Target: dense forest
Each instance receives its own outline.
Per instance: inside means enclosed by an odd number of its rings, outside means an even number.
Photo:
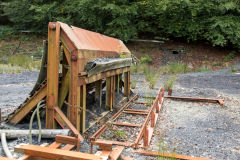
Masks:
[[[240,0],[50,0],[8,0],[1,3],[0,13],[1,23],[5,22],[12,27],[11,30],[30,30],[35,32],[46,33],[47,29],[47,25],[49,21],[60,21],[83,28],[102,33],[111,36],[119,38],[125,41],[135,38],[150,37],[156,39],[163,39],[180,38],[189,41],[202,41],[207,42],[215,46],[227,46],[240,48]],[[3,30],[10,30],[9,27],[3,27],[1,24],[0,32],[6,34]]]

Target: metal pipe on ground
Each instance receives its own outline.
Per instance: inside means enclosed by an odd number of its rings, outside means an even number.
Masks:
[[[6,139],[6,133],[1,133],[1,141],[2,145],[5,155],[9,158],[13,158],[13,157],[8,147]]]

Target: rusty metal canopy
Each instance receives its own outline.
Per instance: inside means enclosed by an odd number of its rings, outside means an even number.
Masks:
[[[95,32],[90,31],[73,26],[68,26],[70,25],[61,22],[57,22],[60,23],[61,29],[66,33],[69,38],[73,43],[78,50],[86,50],[105,51],[122,53],[130,53],[130,52],[121,40],[103,35]]]

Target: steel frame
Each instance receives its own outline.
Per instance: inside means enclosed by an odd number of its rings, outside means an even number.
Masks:
[[[99,129],[91,138],[91,154],[93,151],[93,145],[98,144],[110,143],[129,147],[133,147],[137,148],[142,147],[146,148],[149,144],[151,140],[151,138],[153,134],[154,127],[157,121],[158,116],[162,105],[163,100],[164,90],[162,89],[163,90],[159,90],[158,94],[155,99],[153,104],[150,110],[146,111],[147,110],[129,109],[126,108],[138,98],[138,95],[136,95],[129,101],[112,117],[108,120],[114,125],[122,125],[130,127],[139,127],[139,125],[133,124],[115,123],[114,120],[115,120],[123,113],[140,114],[144,113],[145,115],[147,112],[147,116],[144,122],[140,127],[141,127],[141,129],[134,143],[128,142],[111,141],[105,140],[99,138],[109,126],[106,124]],[[143,140],[143,145],[139,145],[139,141]]]

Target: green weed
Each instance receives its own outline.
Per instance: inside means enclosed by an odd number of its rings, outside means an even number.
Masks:
[[[153,61],[153,59],[148,55],[144,55],[146,56],[141,57],[141,63],[152,63]]]
[[[138,83],[134,80],[132,80],[130,85],[131,89],[135,89],[136,87],[136,83]]]
[[[130,69],[132,73],[133,72],[134,73],[138,73],[139,70],[139,66],[137,65],[132,65]]]
[[[13,66],[9,64],[0,64],[0,74],[6,73],[7,74],[16,74],[21,72],[22,71],[27,71],[25,70],[24,69],[24,68],[17,66]]]
[[[173,63],[168,65],[161,68],[161,72],[164,74],[175,74],[184,73],[188,72],[188,68],[185,64],[178,62],[179,63],[175,62]]]
[[[146,81],[150,82],[149,83],[149,87],[150,89],[154,89],[155,84],[156,85],[158,78],[158,76],[157,71],[152,68],[148,67],[144,72],[145,77]]]
[[[224,59],[226,62],[231,61],[235,58],[235,51],[230,52],[226,57],[225,55]]]
[[[195,72],[206,72],[211,70],[211,66],[208,66],[204,65],[200,67],[195,69]]]
[[[215,62],[214,61],[213,66],[222,66],[223,64],[223,63],[219,61],[220,62]]]
[[[167,90],[172,89],[174,84],[177,77],[178,76],[174,75],[164,81],[163,83],[164,85],[164,90]]]
[[[232,73],[236,73],[238,70],[238,68],[234,66],[230,66],[230,69]]]
[[[9,73],[10,72],[13,70],[19,73],[24,70],[27,71],[39,70],[41,66],[41,60],[35,61],[30,57],[26,55],[22,54],[20,54],[18,55],[5,56],[1,58],[0,64],[7,64],[8,68],[2,67],[4,68],[4,72],[8,73],[8,69],[9,71],[10,69]]]
[[[164,154],[170,151],[169,150],[169,149],[167,145],[165,145],[164,137],[160,136],[159,145],[158,152],[163,154],[161,157],[160,154],[157,158],[157,160],[177,160],[177,158],[175,158],[176,152],[175,146],[171,152],[173,153],[170,153],[174,156],[170,158],[171,157],[165,157]]]

